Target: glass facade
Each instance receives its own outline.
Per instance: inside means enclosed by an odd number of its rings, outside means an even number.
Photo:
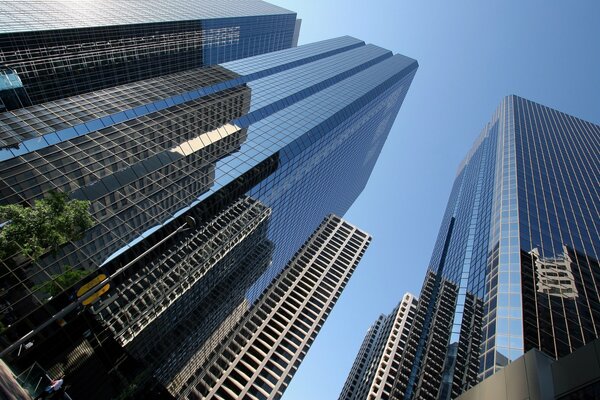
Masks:
[[[162,0],[130,0],[126,2],[111,0],[100,2],[75,2],[68,0],[57,0],[53,1],[39,0],[23,0],[19,2],[3,1],[3,12],[0,16],[0,33],[35,32],[65,29],[77,29],[89,27],[113,27],[121,25],[133,25],[149,23],[228,18],[254,17],[268,15],[277,15],[294,14],[296,13],[260,0],[172,0],[167,8]]]
[[[5,1],[0,2],[3,11],[0,15],[0,67],[9,66],[23,83],[29,99],[35,104],[67,97],[202,66],[215,64],[292,47],[296,22],[296,13],[257,0],[227,1],[205,0],[171,1],[166,8],[164,2],[156,0],[123,2],[112,0],[97,2],[24,0],[19,2]],[[9,103],[6,107],[11,110],[20,107],[18,103]]]
[[[516,96],[508,96],[503,101],[459,168],[432,257],[417,313],[423,325],[414,330],[413,338],[416,348],[416,358],[403,361],[412,366],[408,384],[401,377],[397,381],[395,397],[400,398],[453,398],[534,347],[557,359],[598,337],[599,322],[598,257],[600,242],[598,238],[600,193],[597,184],[600,171],[597,156],[600,152],[600,126],[590,123]]]
[[[68,193],[72,199],[89,201],[93,226],[80,238],[34,260],[16,254],[2,262],[2,322],[8,327],[0,337],[2,353],[12,364],[24,367],[44,351],[44,365],[55,373],[80,371],[95,356],[107,358],[97,364],[111,366],[87,378],[88,387],[71,388],[84,395],[114,370],[129,376],[114,378],[114,382],[134,382],[152,375],[164,385],[171,380],[184,379],[181,366],[200,365],[218,338],[236,323],[243,310],[242,303],[252,304],[329,213],[343,215],[364,187],[418,66],[416,61],[349,37],[344,37],[201,68],[193,68],[139,80],[0,113],[0,138],[11,145],[0,149],[0,204],[31,204],[56,190]],[[66,312],[81,304],[82,284],[105,275],[111,286],[81,313]],[[57,278],[69,266],[90,275],[77,283],[61,284]],[[50,280],[61,286],[62,292],[50,298],[42,285]],[[68,347],[74,341],[83,349],[100,348],[109,355],[87,354]],[[17,355],[20,344],[35,343],[27,352]],[[115,359],[128,369],[124,372],[112,364]]]
[[[0,66],[0,112],[1,112],[31,105],[31,101],[28,96],[23,86],[23,84],[17,73],[12,69],[4,66]],[[0,143],[4,147],[7,143]]]

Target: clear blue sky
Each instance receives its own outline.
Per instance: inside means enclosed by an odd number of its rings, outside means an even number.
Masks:
[[[284,395],[283,400],[308,400],[337,399],[366,330],[379,314],[390,312],[406,290],[418,295],[458,164],[505,95],[516,94],[593,122],[600,123],[600,1],[516,0],[490,1],[457,1],[391,0],[387,1],[269,0],[276,4],[297,12],[303,20],[300,36],[300,44],[343,35],[350,35],[416,59],[420,66],[367,187],[344,218],[373,234],[373,242]]]

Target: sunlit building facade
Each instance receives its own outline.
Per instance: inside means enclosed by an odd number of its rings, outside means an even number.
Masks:
[[[411,351],[408,336],[413,325],[418,301],[412,294],[406,293],[400,302],[390,314],[380,316],[376,322],[369,328],[338,400],[385,400],[390,399],[395,377],[403,372],[399,370],[403,357],[408,357],[407,353]]]
[[[66,192],[71,199],[89,201],[93,226],[80,238],[32,260],[17,254],[2,261],[0,286],[1,356],[19,370],[37,361],[55,376],[65,372],[87,385],[71,385],[71,391],[80,396],[114,397],[132,385],[152,389],[153,385],[137,385],[152,376],[164,388],[193,374],[225,332],[230,329],[269,284],[329,213],[343,215],[364,188],[417,68],[416,61],[348,36],[278,51],[293,44],[296,14],[258,1],[219,2],[233,9],[227,24],[239,24],[239,34],[226,30],[210,37],[206,29],[226,17],[229,11],[198,4],[192,11],[188,3],[162,17],[151,18],[158,2],[144,2],[141,14],[126,12],[111,25],[96,14],[90,23],[105,35],[137,33],[141,19],[149,24],[202,26],[200,45],[178,44],[191,38],[178,32],[133,41],[148,44],[149,57],[114,56],[105,69],[110,78],[91,88],[71,80],[58,95],[48,79],[36,86],[23,72],[28,67],[7,63],[4,85],[22,86],[31,102],[0,112],[0,204],[30,205],[54,191]],[[56,27],[48,16],[19,28],[7,23],[1,41],[37,31],[37,37]],[[85,305],[81,300],[104,276],[110,285]],[[67,284],[58,278],[71,267],[89,276]],[[111,3],[97,3],[106,18],[123,6]],[[82,74],[101,74],[96,64],[81,61]],[[43,288],[47,281],[60,286],[61,292],[51,297]],[[62,26],[67,30],[89,29],[78,21]],[[121,72],[123,59],[131,66],[131,74]],[[156,48],[169,48],[155,53],[154,39],[167,41]],[[149,60],[157,61],[155,70],[144,65]],[[238,60],[226,61],[267,51],[271,52]],[[35,65],[41,77],[47,67]],[[64,51],[79,51],[77,46],[66,46]],[[113,40],[101,46],[122,46]],[[260,32],[273,26],[273,35]],[[204,16],[208,9],[221,14]],[[166,71],[162,66],[181,63]],[[170,62],[159,62],[162,53]]]
[[[531,349],[537,349],[553,358],[560,358],[598,337],[600,326],[599,256],[600,252],[599,217],[600,192],[598,188],[600,143],[600,126],[516,96],[507,96],[503,101],[459,168],[435,247],[417,310],[419,325],[414,328],[410,339],[416,346],[415,357],[402,360],[411,373],[396,379],[394,398],[454,398],[484,378],[488,377]]]
[[[181,397],[188,399],[280,399],[362,257],[372,239],[368,234],[334,215],[329,215],[322,223],[258,300],[254,306],[214,352],[204,367],[181,388]]]

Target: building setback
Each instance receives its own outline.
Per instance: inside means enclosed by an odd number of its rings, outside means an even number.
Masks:
[[[165,388],[186,381],[209,354],[215,343],[243,316],[244,304],[251,305],[329,213],[343,215],[364,188],[418,66],[416,61],[348,36],[214,65],[197,66],[111,83],[106,87],[64,92],[65,97],[0,113],[0,204],[31,205],[55,191],[67,193],[71,199],[89,200],[93,226],[80,238],[34,260],[15,254],[0,262],[0,320],[6,328],[0,334],[0,355],[15,370],[25,370],[36,361],[53,375],[71,375],[70,392],[77,398],[114,398],[123,390],[154,387],[143,383],[149,379]],[[106,275],[111,287],[90,305],[82,305],[81,287]],[[89,274],[78,282],[66,284],[57,278],[69,267]],[[37,23],[5,35],[44,31]],[[43,289],[48,281],[63,290],[52,297]],[[126,14],[118,24],[140,23],[139,16]],[[121,25],[100,24],[107,35]],[[243,2],[239,12],[250,12],[252,1]],[[243,15],[230,21],[259,21]],[[173,18],[173,23],[188,19],[186,13]],[[283,11],[272,13],[288,17],[296,14]],[[101,289],[92,285],[86,295]],[[259,11],[269,6],[257,1]]]
[[[418,300],[411,293],[406,293],[401,301],[388,316],[381,315],[375,323],[368,330],[339,398],[341,400],[360,400],[389,399],[392,390],[392,386],[402,358],[407,350],[407,344],[408,336],[414,320]]]
[[[213,356],[203,368],[198,370],[199,375],[190,379],[183,388],[181,397],[192,399],[277,399],[281,397],[358,264],[371,240],[369,235],[333,214],[326,218],[309,239],[298,251],[287,266],[260,297],[255,305],[216,350]]]
[[[597,338],[600,327],[600,291],[596,284],[600,278],[598,258],[600,251],[600,191],[597,183],[600,176],[600,126],[588,122],[516,96],[507,96],[503,101],[459,168],[425,280],[415,318],[419,325],[412,330],[408,341],[415,344],[415,356],[403,358],[402,363],[411,373],[397,375],[393,397],[399,399],[454,399],[482,379],[490,376],[530,350],[536,349],[555,359],[562,357]]]

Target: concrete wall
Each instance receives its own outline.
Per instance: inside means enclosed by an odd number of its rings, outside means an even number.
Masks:
[[[593,398],[599,394],[600,390],[600,339],[583,347],[571,354],[557,361],[536,350],[532,350],[513,362],[503,369],[458,397],[458,400],[474,400],[478,399],[495,400],[537,400],[568,399],[572,394],[574,398]]]

